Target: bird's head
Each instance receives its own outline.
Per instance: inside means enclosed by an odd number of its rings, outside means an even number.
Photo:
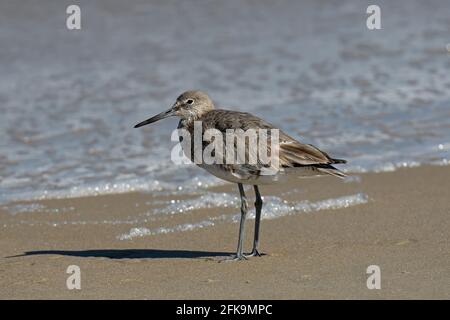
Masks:
[[[135,129],[136,128],[146,125],[171,116],[177,116],[184,120],[195,120],[205,113],[215,108],[212,101],[207,94],[201,91],[194,90],[196,91],[187,91],[181,94],[171,108],[146,120],[135,125]]]

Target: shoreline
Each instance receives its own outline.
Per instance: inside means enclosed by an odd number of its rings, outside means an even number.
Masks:
[[[155,193],[162,197],[166,193],[178,198],[188,197],[196,194],[200,194],[209,190],[230,190],[225,187],[231,183],[220,179],[217,184],[212,184],[208,187],[196,188],[192,193],[179,193],[175,187],[150,190],[147,188],[140,186],[137,189],[132,187],[128,190],[124,190],[117,186],[117,191],[113,191],[110,184],[107,184],[109,191],[91,191],[97,189],[105,189],[105,185],[96,185],[96,184],[84,186],[88,191],[80,191],[77,193],[70,189],[66,189],[61,196],[61,191],[40,192],[39,195],[30,195],[28,198],[21,196],[9,199],[2,199],[0,202],[0,212],[6,210],[11,206],[30,203],[50,201],[99,197],[118,196],[122,195],[137,194],[149,195]],[[412,169],[424,167],[441,167],[450,166],[450,162],[445,160],[441,161],[419,163],[413,162],[406,164],[386,166],[387,169],[373,169],[369,170],[363,169],[355,171],[343,171],[347,176],[347,178],[356,177],[362,175],[391,173],[399,170]],[[130,185],[127,183],[120,183],[119,186]],[[300,179],[309,179],[315,177],[304,177]],[[326,177],[321,175],[321,178]]]
[[[450,166],[423,166],[391,172],[359,174],[360,179],[345,183],[332,177],[301,179],[297,185],[263,186],[260,190],[265,197],[279,196],[288,201],[301,200],[318,201],[361,192],[369,197],[367,203],[343,208],[296,213],[273,219],[262,219],[261,249],[266,255],[235,263],[218,263],[219,258],[234,253],[239,225],[226,222],[190,231],[161,234],[119,240],[118,235],[126,233],[134,226],[152,226],[157,223],[176,225],[226,213],[236,213],[238,208],[198,208],[182,214],[166,214],[156,221],[142,213],[147,209],[162,207],[170,197],[141,193],[132,193],[36,201],[29,201],[43,205],[32,212],[12,214],[0,209],[3,225],[0,237],[1,256],[0,261],[0,299],[81,299],[223,299],[307,299],[414,298],[435,299],[450,298],[450,289],[447,285],[450,263],[448,259],[450,233],[448,189],[450,191]],[[67,267],[73,264],[81,268],[81,290],[66,289]],[[381,270],[381,290],[369,290],[366,286],[368,265],[379,265]],[[38,223],[62,218],[72,221],[83,220],[88,223],[52,226]],[[253,219],[246,224],[245,250],[250,250],[253,233]],[[208,191],[238,194],[235,187],[229,184],[212,188]],[[115,219],[130,220],[129,224],[104,223]],[[144,217],[149,221],[133,223],[135,216]],[[19,224],[26,219],[35,221],[36,225]],[[262,211],[270,210],[270,197]],[[177,198],[181,205],[189,196]],[[253,194],[249,192],[249,201],[253,203]]]

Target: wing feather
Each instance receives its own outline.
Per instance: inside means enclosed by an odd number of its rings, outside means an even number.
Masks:
[[[330,164],[345,163],[345,160],[331,158],[327,153],[310,144],[303,144],[269,123],[249,113],[216,109],[208,112],[199,119],[203,124],[203,130],[214,128],[225,134],[227,129],[241,129],[245,131],[249,129],[278,129],[279,131],[279,164],[283,167],[291,167],[316,166],[317,170],[324,173],[340,176],[345,175]],[[246,164],[246,166],[241,168],[244,172],[251,171],[257,172],[265,166],[260,163],[252,165]],[[267,145],[270,152],[270,140],[268,140]],[[236,166],[235,170],[240,171]],[[268,139],[272,139],[269,135]]]

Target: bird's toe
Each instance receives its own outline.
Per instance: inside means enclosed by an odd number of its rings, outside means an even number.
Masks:
[[[264,254],[262,254],[256,249],[254,249],[248,254],[244,255],[247,259],[247,257],[251,257],[256,256],[260,257]]]
[[[228,257],[225,258],[219,261],[220,263],[223,262],[230,262],[237,261],[248,260],[248,259],[245,255],[241,254],[239,255],[235,255]]]

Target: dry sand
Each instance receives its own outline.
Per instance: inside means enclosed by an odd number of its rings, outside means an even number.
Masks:
[[[81,216],[96,221],[111,220],[140,213],[143,206],[158,198],[149,194],[133,193],[129,194],[31,202],[44,204],[48,210],[13,214],[4,209],[0,213],[0,298],[50,299],[111,299],[115,298],[146,299],[304,299],[323,298],[327,299],[450,298],[450,166],[425,166],[390,173],[362,174],[360,182],[344,183],[331,177],[299,181],[300,191],[290,193],[288,198],[315,200],[363,192],[369,196],[369,203],[342,209],[302,213],[262,222],[261,249],[266,255],[239,262],[217,263],[221,256],[232,253],[235,249],[238,227],[237,223],[224,223],[198,230],[148,236],[125,241],[118,240],[117,236],[129,231],[134,225],[112,224],[60,225],[56,227],[39,223],[55,216],[67,215],[69,221]],[[66,286],[66,270],[69,265],[78,265],[81,269],[81,290],[68,290]],[[381,290],[369,290],[366,285],[368,265],[378,265],[381,269]],[[187,215],[177,215],[166,218],[174,225],[207,215],[204,209]],[[262,187],[263,195],[276,195],[291,189],[295,190],[293,184],[280,187]],[[246,250],[250,249],[254,220],[250,220],[247,231]],[[238,191],[232,184],[214,190]],[[69,212],[55,213],[48,209],[70,208]],[[34,226],[19,223],[31,219],[38,223]],[[216,209],[215,215],[222,214]]]

